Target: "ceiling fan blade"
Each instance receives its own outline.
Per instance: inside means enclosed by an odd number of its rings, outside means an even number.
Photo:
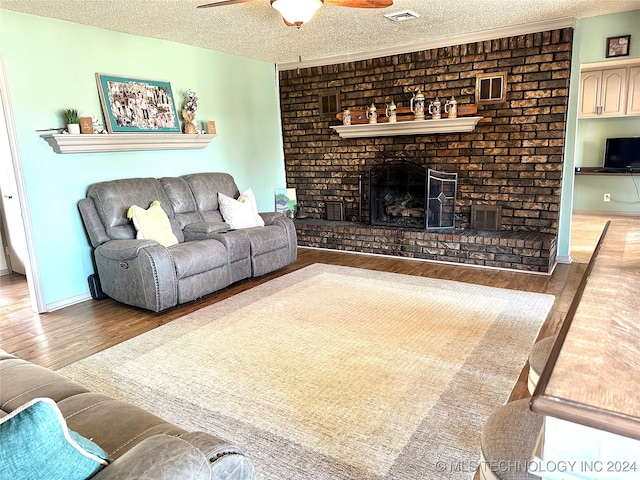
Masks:
[[[393,0],[324,0],[324,3],[333,5],[340,6],[356,8],[385,8],[393,5]]]
[[[221,6],[236,4],[241,3],[247,3],[252,1],[254,0],[224,0],[211,3],[210,3],[197,6],[197,8],[205,8]]]

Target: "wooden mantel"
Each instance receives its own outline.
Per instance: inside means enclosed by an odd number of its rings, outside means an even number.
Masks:
[[[41,136],[53,149],[57,153],[89,153],[158,150],[195,149],[204,149],[216,135],[212,134],[153,133],[117,133],[115,134],[49,134]]]
[[[466,133],[473,131],[478,123],[483,117],[477,116],[464,117],[420,120],[402,121],[394,123],[359,124],[347,125],[336,125],[331,127],[343,138],[353,138],[408,135],[420,135],[457,132]]]

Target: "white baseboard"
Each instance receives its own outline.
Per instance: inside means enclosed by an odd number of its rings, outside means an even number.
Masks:
[[[571,256],[569,255],[565,256],[556,256],[556,261],[557,263],[566,264],[571,264],[573,261]]]
[[[59,301],[46,304],[46,312],[51,312],[57,310],[86,301],[92,298],[89,292],[86,293],[67,298]]]

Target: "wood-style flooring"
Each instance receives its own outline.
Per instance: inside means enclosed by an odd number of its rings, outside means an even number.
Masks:
[[[287,268],[259,278],[247,280],[193,302],[158,313],[127,306],[108,299],[101,301],[90,300],[46,314],[32,313],[24,277],[15,274],[0,276],[0,348],[25,359],[46,367],[57,369],[136,336],[205,306],[210,305],[276,277],[315,263],[334,264],[472,283],[496,287],[551,294],[557,298],[540,333],[540,338],[556,333],[565,317],[585,271],[589,258],[589,248],[593,251],[605,222],[599,217],[583,216],[576,226],[581,233],[571,241],[582,248],[580,260],[569,265],[559,264],[551,276],[428,262],[423,261],[302,248],[298,251],[298,260]],[[528,395],[526,384],[527,371],[525,366],[511,398],[522,398]]]

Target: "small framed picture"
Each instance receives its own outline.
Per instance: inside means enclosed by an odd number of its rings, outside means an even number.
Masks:
[[[612,57],[627,56],[629,55],[629,51],[630,39],[631,35],[624,35],[626,36],[611,37],[607,38],[607,46],[606,57],[608,58]]]
[[[80,130],[82,134],[92,134],[94,133],[93,122],[92,117],[81,117],[79,118]]]
[[[208,133],[211,134],[216,134],[216,128],[215,121],[209,120],[207,123]]]

